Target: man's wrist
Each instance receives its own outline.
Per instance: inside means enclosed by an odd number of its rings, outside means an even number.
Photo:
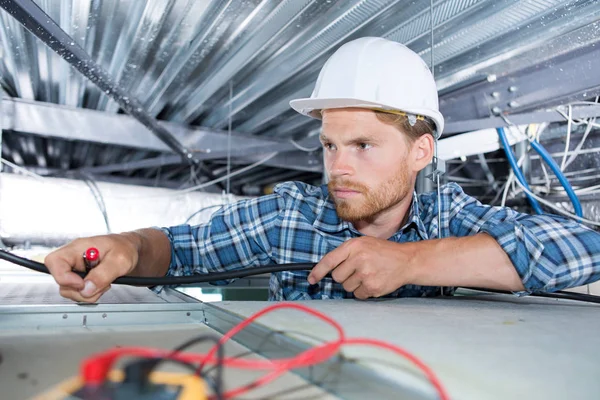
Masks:
[[[135,231],[131,231],[129,232],[125,232],[120,234],[120,235],[133,245],[133,246],[137,252],[138,256],[140,255],[143,247],[143,240],[144,240],[143,236],[139,233]]]
[[[401,260],[402,265],[399,267],[403,269],[401,275],[403,279],[402,285],[411,284],[417,284],[418,281],[422,279],[422,274],[424,274],[423,261],[422,254],[424,253],[423,242],[408,242],[398,244],[403,246],[403,250],[400,254],[404,255],[403,260]]]

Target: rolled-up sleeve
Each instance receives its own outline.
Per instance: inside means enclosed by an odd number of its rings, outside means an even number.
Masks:
[[[280,215],[284,205],[283,199],[276,194],[253,199],[240,201],[223,207],[213,214],[208,222],[200,225],[192,226],[187,224],[160,228],[168,238],[171,244],[171,262],[166,276],[184,276],[220,272],[269,264],[273,262],[271,247],[278,239],[279,235],[278,231]],[[226,284],[230,281],[214,282],[220,284]]]
[[[465,194],[457,184],[446,185],[446,190],[450,191],[449,218],[449,233],[453,236],[468,236],[480,233],[485,233],[493,237],[506,253],[510,259],[521,279],[526,291],[518,294],[525,294],[535,292],[550,292],[583,285],[600,280],[600,233],[570,219],[551,214],[539,215],[530,215],[517,212],[509,208],[488,206]]]

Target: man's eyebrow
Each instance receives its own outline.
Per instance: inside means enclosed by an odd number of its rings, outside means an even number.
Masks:
[[[378,140],[373,136],[367,135],[363,135],[349,140],[349,143],[354,143],[371,142],[375,142]]]
[[[377,143],[379,140],[375,137],[371,135],[362,135],[348,140],[343,143],[347,145],[349,144],[370,143]],[[319,138],[322,143],[329,142],[329,139],[324,134],[320,134]]]

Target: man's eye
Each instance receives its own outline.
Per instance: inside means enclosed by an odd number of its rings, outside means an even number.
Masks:
[[[334,145],[330,143],[323,143],[323,147],[328,150],[332,150],[334,149]]]
[[[367,143],[361,143],[358,145],[359,149],[364,150],[368,149],[372,147],[372,145]]]

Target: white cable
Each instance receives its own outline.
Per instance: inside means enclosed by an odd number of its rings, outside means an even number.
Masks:
[[[245,167],[239,169],[224,176],[202,184],[197,186],[188,188],[180,191],[180,193],[186,193],[192,191],[209,186],[227,179],[245,172],[258,166],[262,164],[276,156],[279,152],[273,152],[264,158],[252,164]]]
[[[32,172],[25,168],[15,164],[1,157],[0,162],[1,162],[7,165],[15,170],[20,172],[26,175],[30,176],[39,180],[43,180],[46,178],[42,176]]]
[[[584,119],[583,120],[573,119],[571,117],[572,124],[578,126],[581,125],[589,123]],[[568,115],[566,114],[561,110],[557,108],[556,111],[568,121],[569,119]],[[595,127],[600,127],[600,125],[595,123],[591,124]],[[598,103],[593,103],[596,104]]]
[[[505,207],[505,205],[507,198],[509,189],[514,182],[516,176],[515,175],[512,169],[511,168],[507,182],[506,187],[505,185],[501,203],[501,207]],[[520,168],[522,165],[525,159],[526,154],[523,154],[517,162],[517,166]]]
[[[544,176],[546,193],[550,193],[551,189],[551,183],[549,175],[545,166],[545,163],[543,162],[540,163]]]
[[[585,218],[579,217],[574,214],[557,207],[552,203],[547,201],[544,199],[536,195],[526,188],[517,180],[518,185],[521,186],[521,189],[543,204],[556,211],[566,216],[570,217],[574,219],[578,222],[582,222],[588,224],[596,226],[600,226],[600,222],[593,221]]]
[[[500,207],[505,207],[506,202],[509,189],[510,188],[515,176],[513,171],[511,170],[503,192]]]
[[[560,167],[560,172],[564,172],[566,160],[567,158],[567,154],[570,149],[571,125],[572,127],[572,107],[569,103],[568,107],[568,111],[567,132],[566,139],[565,148],[563,156]]]
[[[544,175],[545,181],[546,193],[549,194],[551,190],[551,183],[549,175],[545,165],[545,162],[541,161],[540,165]],[[541,135],[545,130],[548,126],[548,124],[547,123],[543,123],[539,125],[536,125],[536,131],[534,134],[534,136],[538,143],[540,143],[540,139]]]
[[[577,154],[577,155],[593,153],[600,151],[600,147],[593,147],[595,148],[583,149],[582,149],[578,151],[573,150],[568,152],[568,154]],[[563,152],[560,152],[556,153],[551,153],[549,154],[553,157],[561,157],[563,154]],[[542,158],[538,155],[535,154],[531,156],[531,159],[538,159]]]
[[[305,152],[313,152],[318,150],[322,147],[321,146],[317,146],[313,148],[306,148],[299,144],[295,141],[291,139],[290,138],[290,143],[291,143],[298,149]]]
[[[574,150],[574,153],[570,156],[565,165],[565,169],[577,158],[578,154],[577,152],[581,150],[589,134],[594,126],[596,121],[596,116],[587,120],[587,127],[581,140]],[[598,103],[600,96],[596,96],[595,100],[595,104],[599,104]]]
[[[227,162],[227,176],[228,176],[226,184],[226,192],[229,196],[230,190],[230,180],[231,174],[230,176],[231,170],[230,172],[231,166],[231,142],[232,120],[232,101],[233,87],[231,79],[229,85],[229,99],[228,122],[228,129]]]
[[[575,192],[579,194],[584,194],[595,193],[600,189],[600,185],[593,185],[595,186],[591,186],[575,189],[574,190]],[[566,193],[566,192],[562,186],[560,187],[556,187],[553,192],[562,193]]]
[[[148,196],[144,196],[144,198],[171,197],[180,195],[197,190],[210,186],[214,184],[222,181],[234,176],[241,174],[266,162],[274,157],[279,153],[277,152],[273,152],[268,155],[264,158],[252,164],[245,167],[239,169],[231,173],[221,177],[205,183],[181,190],[178,190],[173,192]],[[119,198],[137,198],[137,196],[112,196]]]
[[[581,140],[571,154],[565,165],[565,169],[566,168],[576,159],[588,136],[592,129],[593,125],[596,120],[595,116],[591,121],[588,122],[588,125]]]

